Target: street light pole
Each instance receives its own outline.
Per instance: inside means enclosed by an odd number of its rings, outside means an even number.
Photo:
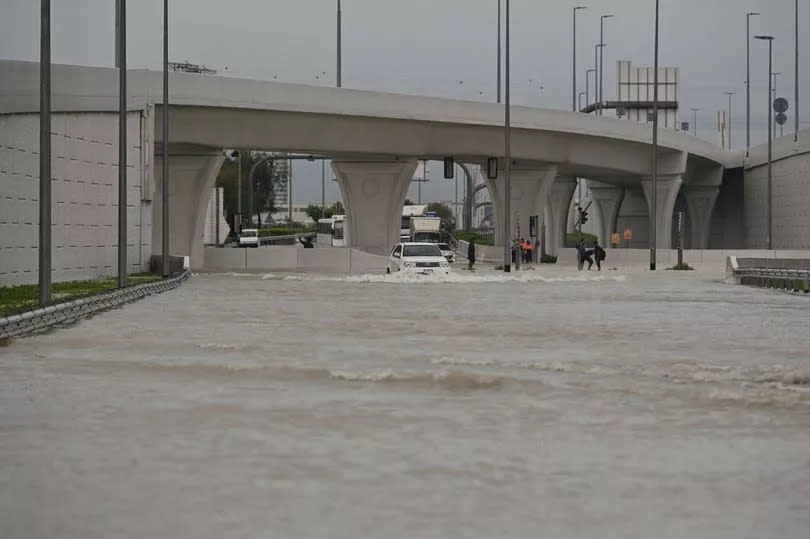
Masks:
[[[503,236],[504,240],[504,272],[508,274],[511,270],[511,144],[510,93],[510,1],[506,0],[506,12],[505,71],[505,175],[504,202],[504,214],[502,218],[505,228]]]
[[[52,215],[51,202],[51,73],[50,34],[50,0],[41,0],[40,27],[40,106],[39,177],[39,242],[38,246],[39,264],[39,305],[44,308],[51,300],[51,219]]]
[[[697,112],[701,110],[700,108],[690,108],[693,113],[693,136],[697,137],[696,136],[697,130]]]
[[[654,84],[653,107],[652,162],[651,209],[651,216],[650,227],[651,231],[650,240],[650,271],[656,271],[657,256],[656,252],[657,242],[657,166],[658,134],[658,73],[659,51],[659,0],[656,0],[655,7],[654,64]]]
[[[604,23],[605,19],[611,18],[614,16],[609,14],[601,16],[600,21],[600,55],[599,70],[600,68],[599,77],[599,115],[603,116],[603,71],[604,49],[605,45],[604,36]]]
[[[598,71],[599,63],[599,51],[604,46],[600,43],[594,46],[594,70],[593,68],[594,76],[594,90],[595,96],[594,103],[597,107],[598,97],[598,87],[599,69]],[[595,112],[596,115],[596,109]]]
[[[768,41],[769,51],[768,78],[767,106],[768,112],[768,157],[767,180],[767,200],[768,212],[767,210],[768,220],[767,249],[771,250],[773,247],[773,222],[772,199],[772,119],[771,92],[772,54],[772,48],[774,37],[767,35],[758,35],[756,39]]]
[[[798,143],[799,121],[799,47],[798,42],[799,38],[798,21],[798,0],[794,0],[795,8],[795,68],[794,83],[795,87],[794,106],[795,110],[794,133],[794,143]]]
[[[746,155],[747,157],[750,146],[750,67],[750,18],[761,14],[757,12],[751,12],[746,14],[746,94]]]
[[[337,57],[336,84],[338,88],[342,87],[342,19],[341,0],[337,0],[336,37],[337,41],[336,48]]]
[[[728,138],[727,142],[728,144],[728,148],[730,149],[732,148],[731,141],[731,135],[732,131],[731,122],[732,98],[732,96],[736,94],[735,92],[724,92],[724,94],[728,96],[728,115],[727,120]]]
[[[127,180],[127,165],[128,161],[127,140],[127,68],[126,37],[126,0],[117,0],[118,6],[118,60],[119,82],[119,135],[118,148],[119,152],[118,169],[118,287],[123,289],[127,284],[127,201],[128,197]]]
[[[576,96],[577,92],[576,61],[576,19],[577,11],[586,9],[586,6],[577,6],[573,8],[573,28],[572,51],[573,60],[572,63],[573,68],[572,73],[573,73],[572,84],[572,110],[577,111],[577,105]]]
[[[779,72],[772,72],[771,75],[773,79],[771,90],[772,97],[771,100],[773,101],[777,98],[776,91],[776,86],[777,76],[779,76],[783,73]],[[776,123],[774,117],[773,122],[773,138],[776,139]]]
[[[502,102],[501,101],[501,0],[498,0],[498,88],[497,92],[498,96],[498,103]]]
[[[162,148],[162,271],[163,277],[168,277],[170,273],[169,256],[169,185],[170,180],[169,173],[169,119],[168,108],[169,104],[168,59],[168,0],[164,0],[163,56],[163,69],[162,136],[163,143]]]
[[[322,187],[322,195],[321,214],[321,218],[325,218],[325,159],[321,159],[321,165]]]

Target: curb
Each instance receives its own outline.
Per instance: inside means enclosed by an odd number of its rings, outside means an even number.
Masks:
[[[65,302],[36,309],[7,317],[0,317],[0,340],[23,335],[58,324],[71,322],[86,316],[100,312],[156,294],[177,288],[187,280],[191,274],[187,269],[181,274],[167,279],[146,283]]]

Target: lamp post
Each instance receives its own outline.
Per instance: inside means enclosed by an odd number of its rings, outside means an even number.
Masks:
[[[169,119],[168,111],[169,93],[168,70],[168,0],[164,0],[163,54],[163,78],[162,115],[163,119],[162,130],[163,137],[162,154],[162,271],[163,277],[169,277],[171,269],[169,263],[169,193],[169,184],[170,180],[169,173],[169,153],[168,149]]]
[[[497,103],[501,103],[501,0],[498,0],[497,5],[497,92]]]
[[[586,106],[590,105],[589,83],[589,76],[587,76],[591,73],[594,73],[594,78],[596,75],[596,70],[594,69],[587,69],[586,72],[586,88],[585,92],[586,98]]]
[[[598,102],[598,98],[599,70],[599,53],[600,49],[604,46],[602,43],[599,43],[594,46],[594,90],[595,96],[594,103],[596,107]],[[596,108],[595,111],[596,114]]]
[[[338,88],[342,87],[342,19],[341,0],[337,0],[336,29],[336,37],[337,41],[336,46],[336,53],[337,57],[336,62],[336,84]]]
[[[656,271],[657,256],[656,252],[657,242],[657,163],[658,139],[658,73],[659,51],[659,0],[656,0],[655,4],[654,47],[654,73],[653,118],[652,156],[651,209],[651,218],[650,227],[651,231],[650,242],[650,271]]]
[[[127,143],[127,107],[126,18],[126,0],[117,0],[116,4],[117,20],[117,65],[119,73],[119,133],[118,148],[119,152],[118,169],[118,288],[124,288],[127,283],[127,165],[128,158]]]
[[[602,117],[603,113],[603,59],[605,43],[604,38],[604,21],[609,18],[613,18],[613,15],[607,14],[600,17],[600,42],[601,48],[600,52],[599,73],[599,115]]]
[[[769,35],[757,35],[756,39],[768,41],[769,52],[767,105],[768,113],[768,157],[767,180],[767,210],[768,220],[767,247],[769,250],[773,248],[773,238],[772,234],[773,230],[772,199],[772,117],[771,94],[772,53],[774,37]]]
[[[511,146],[510,131],[511,127],[510,114],[510,1],[506,0],[506,14],[505,69],[505,162],[504,214],[502,218],[505,227],[504,234],[504,272],[508,274],[511,270]]]
[[[39,264],[39,306],[44,307],[50,302],[51,294],[51,171],[51,93],[50,0],[41,0],[40,25],[40,77],[39,176],[39,242],[38,246]]]
[[[577,93],[576,74],[576,19],[577,11],[587,9],[586,6],[577,6],[573,8],[573,28],[572,51],[573,60],[572,63],[572,71],[573,75],[572,84],[572,110],[576,112],[577,108],[576,93]]]
[[[799,47],[798,42],[799,38],[798,21],[798,0],[794,0],[795,8],[795,18],[794,22],[795,26],[795,68],[794,83],[795,87],[794,104],[795,113],[794,130],[794,143],[798,143],[799,121],[800,121],[799,114]]]
[[[750,18],[761,14],[757,12],[751,12],[746,14],[746,155],[747,157],[750,146]]]
[[[728,141],[728,148],[730,149],[732,148],[731,141],[731,131],[732,133],[731,120],[732,96],[736,94],[736,92],[724,92],[724,94],[728,96],[728,116],[727,120],[728,138],[727,143]]]
[[[697,130],[697,112],[701,110],[703,110],[699,108],[693,108],[689,109],[693,112],[693,136],[696,136]]]

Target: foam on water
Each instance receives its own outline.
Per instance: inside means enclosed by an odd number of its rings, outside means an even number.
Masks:
[[[507,273],[487,272],[475,273],[458,271],[447,274],[422,275],[401,273],[388,274],[364,274],[340,276],[316,274],[310,275],[303,274],[289,275],[282,278],[288,281],[307,281],[361,283],[501,283],[526,283],[530,282],[543,283],[601,282],[609,281],[616,282],[624,282],[628,278],[623,275],[587,275],[563,276],[551,276],[532,271]]]

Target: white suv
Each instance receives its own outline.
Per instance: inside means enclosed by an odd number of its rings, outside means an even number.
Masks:
[[[450,273],[450,265],[436,243],[397,243],[393,249],[389,257],[387,273],[402,272],[427,275],[434,274],[442,274],[446,275]]]
[[[243,229],[240,234],[239,239],[239,247],[259,247],[259,237],[257,229]]]

